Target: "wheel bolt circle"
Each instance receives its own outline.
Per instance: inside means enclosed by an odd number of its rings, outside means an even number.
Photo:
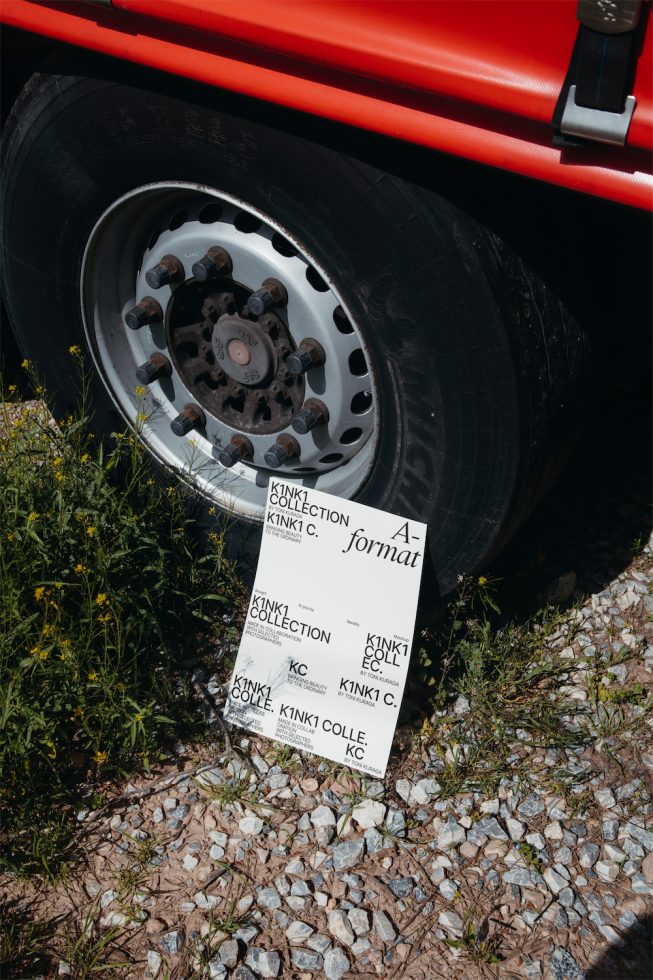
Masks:
[[[151,288],[157,289],[174,282],[181,282],[184,278],[184,269],[182,264],[174,255],[166,255],[161,260],[161,262],[147,271],[145,277],[148,284]]]
[[[192,404],[187,404],[182,411],[170,424],[171,429],[174,434],[181,437],[187,434],[193,429],[203,427],[206,423],[206,416],[199,406]]]
[[[231,468],[242,459],[251,459],[253,456],[253,448],[251,442],[243,436],[234,436],[226,447],[219,452],[218,460],[224,467]]]
[[[136,369],[135,375],[138,383],[146,385],[162,377],[170,376],[172,372],[172,368],[168,359],[159,353],[153,353],[150,358]]]
[[[138,304],[127,312],[124,316],[125,323],[131,329],[135,330],[155,320],[161,320],[163,317],[163,312],[158,302],[150,297],[144,297]]]
[[[290,459],[299,457],[300,453],[300,447],[298,443],[292,436],[286,435],[280,435],[273,446],[264,453],[264,460],[267,466],[273,469],[279,468],[284,463]]]
[[[316,399],[309,399],[292,421],[292,426],[297,433],[301,434],[305,434],[317,426],[328,422],[329,416],[328,410],[324,403]]]

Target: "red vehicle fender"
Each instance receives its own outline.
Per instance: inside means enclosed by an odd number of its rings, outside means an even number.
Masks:
[[[637,102],[625,148],[603,146],[563,149],[552,145],[551,118],[568,66],[578,26],[575,0],[438,0],[392,3],[375,0],[160,0],[122,0],[43,4],[34,0],[0,0],[0,18],[4,23],[202,82],[629,205],[653,209],[653,42],[649,18],[637,65],[634,92]]]

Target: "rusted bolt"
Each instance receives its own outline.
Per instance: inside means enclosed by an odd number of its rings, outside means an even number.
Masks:
[[[284,387],[277,381],[273,381],[268,388],[270,392],[273,397],[278,398],[284,394]]]
[[[192,265],[192,274],[199,282],[205,282],[216,277],[230,275],[233,269],[233,262],[228,252],[220,246],[210,247],[204,257]]]
[[[165,285],[175,282],[180,282],[184,280],[184,268],[181,262],[173,255],[165,255],[161,260],[159,264],[148,270],[145,277],[148,284],[151,288],[158,289]]]
[[[233,436],[227,446],[218,454],[218,461],[224,466],[230,468],[242,459],[251,459],[253,456],[253,448],[251,442],[246,438],[242,436]]]
[[[305,434],[315,427],[327,423],[329,418],[329,413],[325,404],[317,399],[309,399],[292,421],[292,426],[297,433]]]
[[[266,465],[273,469],[277,468],[290,459],[299,457],[300,453],[300,447],[298,443],[292,436],[283,434],[278,437],[275,444],[264,453],[264,460]]]
[[[284,286],[279,280],[272,278],[268,278],[262,283],[261,287],[251,294],[248,301],[248,306],[251,313],[258,316],[275,306],[283,305],[287,304],[288,298],[287,292]]]
[[[125,314],[124,319],[127,326],[131,329],[137,329],[153,321],[163,319],[163,313],[161,307],[157,301],[151,297],[146,296],[134,307]]]
[[[299,348],[295,351],[288,355],[285,361],[286,366],[293,374],[298,375],[304,374],[310,369],[324,364],[326,358],[322,346],[315,340],[311,338],[307,338],[301,342]]]
[[[135,374],[137,381],[141,384],[146,385],[162,377],[170,376],[172,372],[172,368],[168,359],[161,354],[156,352],[151,355],[149,359],[137,368]]]
[[[199,406],[192,404],[187,404],[182,411],[171,423],[171,429],[174,434],[178,436],[183,436],[189,433],[193,429],[205,426],[206,422],[206,416]]]
[[[231,390],[232,397],[238,399],[245,395],[245,388],[240,385],[234,385]]]

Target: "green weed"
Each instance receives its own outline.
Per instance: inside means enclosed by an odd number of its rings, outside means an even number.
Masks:
[[[446,938],[442,941],[452,948],[459,950],[464,954],[466,959],[479,964],[495,964],[502,961],[502,957],[499,953],[498,939],[487,939],[487,919],[483,922],[477,931],[474,926],[472,912],[468,912],[463,917],[463,931],[461,937],[454,939]]]
[[[181,654],[180,636],[189,644],[232,606],[236,580],[219,535],[212,534],[204,551],[196,543],[184,493],[174,485],[161,485],[136,434],[117,433],[108,449],[93,437],[85,394],[89,384],[76,347],[70,353],[79,363],[82,400],[79,412],[55,423],[41,402],[6,401],[16,393],[0,391],[0,813],[6,832],[3,861],[10,867],[28,866],[53,878],[57,849],[50,846],[59,834],[51,809],[73,804],[81,786],[88,792],[105,777],[148,766],[176,734],[186,709],[174,686],[174,670]]]
[[[63,957],[70,967],[72,976],[77,980],[92,980],[96,977],[107,977],[116,972],[127,970],[133,964],[121,958],[120,945],[121,931],[117,926],[100,932],[95,922],[97,912],[94,908],[86,914],[80,925],[68,931],[65,938],[65,949]]]
[[[24,906],[17,900],[0,905],[0,977],[26,977],[48,972],[50,965],[50,957],[47,951],[54,924],[41,921],[29,906]]]
[[[517,749],[523,749],[525,759],[532,750],[551,746],[564,747],[578,744],[580,736],[565,725],[564,717],[574,711],[574,705],[559,690],[570,665],[548,646],[551,635],[561,624],[563,617],[556,609],[545,608],[525,623],[503,621],[491,594],[494,583],[482,576],[476,580],[464,580],[441,623],[431,636],[428,649],[422,660],[432,660],[439,673],[437,684],[430,690],[436,712],[425,720],[416,738],[418,745],[430,745],[443,762],[437,776],[443,799],[469,788],[491,793],[508,771],[520,771],[521,758]],[[462,699],[456,713],[452,709],[456,697]]]

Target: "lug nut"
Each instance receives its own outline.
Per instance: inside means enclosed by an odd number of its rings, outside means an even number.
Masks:
[[[287,356],[285,364],[293,374],[298,375],[304,374],[310,369],[324,364],[325,360],[325,354],[323,348],[318,342],[311,338],[307,338],[301,342],[299,348]]]
[[[182,411],[171,423],[171,429],[174,434],[178,436],[183,436],[189,433],[192,429],[202,427],[206,424],[206,418],[202,409],[195,405],[191,404],[187,404]]]
[[[220,246],[214,246],[207,251],[206,255],[192,266],[192,274],[198,281],[205,282],[216,277],[228,275],[232,272],[233,266],[232,259],[226,250]]]
[[[273,446],[264,453],[264,460],[267,466],[273,469],[279,468],[283,463],[292,458],[299,457],[300,453],[300,447],[298,443],[292,436],[286,435],[280,435]]]
[[[327,423],[329,418],[329,414],[326,405],[317,399],[310,399],[305,402],[303,407],[292,421],[292,426],[295,431],[303,435],[307,433],[315,427]]]
[[[137,381],[141,384],[146,385],[162,377],[170,376],[172,372],[172,368],[170,363],[167,358],[158,353],[153,353],[149,359],[137,368],[135,374]]]
[[[184,280],[184,269],[182,264],[174,255],[167,255],[162,258],[160,263],[147,271],[145,278],[148,284],[151,288],[158,289],[165,285],[175,282],[179,282]]]
[[[251,459],[253,456],[253,448],[251,442],[243,436],[234,436],[226,447],[219,452],[218,461],[225,467],[230,468],[242,459]]]
[[[162,320],[163,316],[162,310],[157,301],[150,297],[144,297],[139,304],[127,312],[124,317],[125,322],[128,327],[135,330],[155,320]]]
[[[275,306],[287,304],[288,298],[287,292],[282,283],[278,279],[270,278],[264,281],[259,289],[252,293],[248,301],[249,311],[256,316],[258,316]]]

